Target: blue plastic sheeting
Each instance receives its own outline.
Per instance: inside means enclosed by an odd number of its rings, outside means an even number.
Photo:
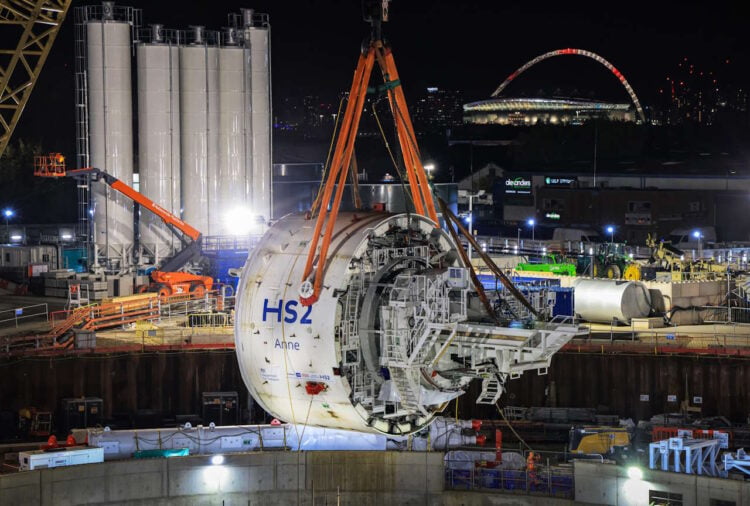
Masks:
[[[553,307],[553,316],[574,316],[574,292],[572,288],[561,288],[559,289],[553,290],[556,294],[555,303]]]
[[[523,471],[494,469],[478,467],[472,470],[466,470],[446,469],[446,489],[490,489],[541,494],[552,496],[569,498],[573,496],[574,480],[572,475],[547,474],[546,470],[541,470],[536,473]]]
[[[556,294],[555,302],[552,312],[552,316],[573,316],[574,312],[574,293],[573,288],[559,286],[560,279],[547,279],[515,277],[511,279],[516,287],[523,293],[545,290]],[[503,292],[505,289],[501,282],[492,274],[479,274],[477,277],[485,290]]]
[[[244,265],[248,256],[248,252],[240,250],[220,250],[218,251],[207,252],[203,254],[209,259],[210,267],[209,275],[214,278],[215,282],[230,285],[236,290],[237,286],[238,278],[229,275],[229,269],[241,269]]]
[[[75,272],[80,273],[86,272],[87,268],[86,261],[87,257],[85,248],[71,248],[62,250],[62,268],[69,269],[73,269]]]
[[[514,277],[510,279],[518,289],[525,290],[538,290],[544,288],[552,289],[553,288],[560,288],[560,280],[555,278],[545,279],[526,277]],[[485,289],[490,290],[501,290],[505,288],[497,277],[493,274],[479,274],[476,276]]]

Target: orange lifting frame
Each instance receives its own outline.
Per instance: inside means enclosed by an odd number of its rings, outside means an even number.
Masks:
[[[382,73],[389,103],[394,119],[407,177],[416,213],[428,217],[439,227],[435,205],[424,168],[421,161],[414,131],[391,49],[383,49],[382,41],[375,41],[359,57],[341,127],[336,143],[331,165],[323,188],[322,199],[316,199],[317,205],[311,211],[311,217],[317,211],[316,223],[309,249],[302,280],[303,285],[312,283],[312,293],[308,296],[300,296],[302,305],[311,305],[318,300],[326,268],[327,256],[346,181],[347,171],[350,165],[368,86],[375,60],[377,61]],[[329,203],[335,188],[333,203]],[[310,279],[314,271],[314,280]]]

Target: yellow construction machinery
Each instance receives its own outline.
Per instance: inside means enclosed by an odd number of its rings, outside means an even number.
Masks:
[[[631,443],[631,436],[625,427],[591,426],[577,426],[570,429],[569,448],[571,453],[575,454],[586,455],[617,456],[621,454],[629,448]]]
[[[2,156],[27,102],[68,10],[73,0],[0,0],[0,25],[4,36],[0,43],[0,53],[3,57],[0,64],[0,156]],[[15,47],[11,48],[6,44],[11,41],[16,42]]]
[[[721,279],[726,276],[727,265],[717,263],[712,260],[700,259],[695,260],[687,258],[684,252],[676,248],[666,241],[658,241],[649,234],[646,241],[647,246],[652,250],[650,259],[645,263],[632,263],[625,270],[623,277],[629,280],[654,280],[659,272],[669,273],[669,280],[674,281]]]

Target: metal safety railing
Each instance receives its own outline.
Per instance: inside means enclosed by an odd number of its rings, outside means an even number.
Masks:
[[[636,329],[631,326],[619,327],[612,325],[609,329],[600,331],[590,330],[587,335],[575,338],[563,347],[563,351],[595,352],[608,353],[618,352],[665,353],[688,353],[750,355],[750,325],[745,323],[725,322],[720,321],[713,324],[702,324],[700,329],[682,329],[678,327],[655,330]]]
[[[232,321],[229,314],[225,313],[207,312],[203,312],[199,313],[192,313],[188,314],[188,326],[192,328],[207,328],[228,327],[232,326]]]
[[[243,250],[249,250],[255,247],[261,239],[262,235],[224,235],[220,236],[204,236],[202,244],[202,252],[216,252],[224,250],[234,251]]]
[[[49,310],[47,302],[33,305],[26,306],[0,311],[0,326],[4,326],[13,323],[16,328],[19,326],[19,322],[23,322],[30,319],[36,318],[40,320],[44,318],[45,321],[49,321]]]
[[[579,256],[589,256],[593,254],[601,243],[584,241],[531,239],[519,236],[515,237],[485,236],[478,235],[476,239],[483,251],[491,255],[537,255],[558,252]],[[624,254],[637,258],[649,258],[652,249],[644,246],[632,246],[626,245],[623,249]],[[468,247],[468,243],[462,239],[463,244]]]
[[[0,312],[0,323],[13,321],[18,327],[18,321],[26,318],[43,317],[52,324],[39,333],[3,337],[0,343],[0,349],[8,354],[20,354],[70,350],[74,350],[74,336],[77,331],[93,331],[123,327],[131,328],[141,322],[163,322],[172,318],[189,320],[192,314],[195,325],[212,334],[231,325],[235,298],[221,291],[208,293],[199,297],[189,293],[162,298],[150,296],[100,304],[93,304],[70,310],[48,312],[47,304],[42,304]],[[176,343],[186,343],[182,336],[176,336],[175,343],[164,341],[156,345],[172,345]],[[134,344],[121,339],[110,344],[116,346]],[[226,342],[206,343],[206,348],[217,344],[226,348]],[[2,319],[3,313],[7,313],[8,318]],[[145,344],[145,335],[141,345]]]
[[[574,475],[572,468],[543,467],[533,470],[524,469],[520,470],[508,470],[497,467],[493,468],[477,466],[473,462],[459,461],[445,461],[445,485],[447,489],[456,490],[494,491],[505,493],[554,497],[564,499],[573,499],[575,491]]]

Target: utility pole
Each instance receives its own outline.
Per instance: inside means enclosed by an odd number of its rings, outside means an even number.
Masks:
[[[597,163],[597,156],[598,134],[598,122],[594,119],[594,141],[593,164],[593,186],[595,189],[597,185],[596,181]]]
[[[484,196],[485,192],[484,190],[480,190],[476,193],[468,193],[469,205],[468,209],[469,215],[468,228],[469,234],[472,238],[474,237],[473,224],[473,198]],[[468,253],[468,258],[471,262],[472,254],[472,246],[471,241],[469,241],[467,253]]]

